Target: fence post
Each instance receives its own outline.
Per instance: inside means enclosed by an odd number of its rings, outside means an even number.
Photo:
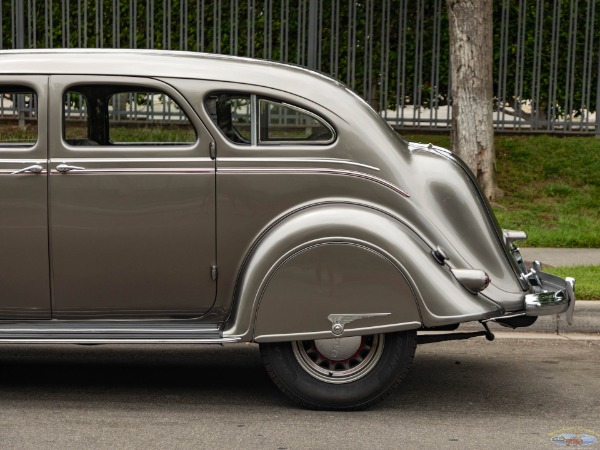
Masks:
[[[25,14],[24,7],[24,0],[16,0],[15,4],[16,34],[16,38],[13,47],[17,49],[23,49],[25,46],[25,29],[24,25],[25,21],[24,18]]]
[[[318,34],[318,0],[309,0],[308,23],[308,45],[307,66],[312,69],[317,69],[317,56]]]

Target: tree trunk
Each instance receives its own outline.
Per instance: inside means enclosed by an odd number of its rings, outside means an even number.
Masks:
[[[496,190],[495,179],[495,165],[492,92],[493,34],[492,0],[447,0],[449,20],[452,87],[452,141],[454,151],[464,160],[474,173],[486,197],[491,200],[495,197]]]

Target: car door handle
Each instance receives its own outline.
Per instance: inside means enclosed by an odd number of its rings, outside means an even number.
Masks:
[[[83,167],[73,166],[65,164],[60,164],[56,166],[56,170],[59,172],[64,173],[66,173],[72,170],[85,170],[85,168]]]
[[[32,165],[16,171],[11,173],[12,175],[16,174],[25,173],[40,173],[43,171],[43,167],[40,165],[35,164],[37,165]]]

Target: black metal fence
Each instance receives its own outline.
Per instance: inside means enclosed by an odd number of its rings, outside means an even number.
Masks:
[[[451,111],[447,17],[445,0],[8,0],[0,0],[0,48],[24,48],[83,47],[171,49],[247,56],[303,65],[319,70],[343,81],[360,94],[391,123],[400,128],[442,130],[449,128]],[[500,131],[563,133],[600,133],[600,118],[596,114],[596,106],[600,101],[600,7],[597,0],[496,0],[494,4],[494,60],[495,126]]]

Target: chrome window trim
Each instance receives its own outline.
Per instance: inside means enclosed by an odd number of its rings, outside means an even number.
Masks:
[[[251,112],[250,116],[251,122],[251,147],[257,147],[258,145],[259,124],[258,119],[258,100],[256,94],[251,94],[250,97],[251,105],[250,103],[251,108]],[[219,131],[221,131],[219,127]]]

